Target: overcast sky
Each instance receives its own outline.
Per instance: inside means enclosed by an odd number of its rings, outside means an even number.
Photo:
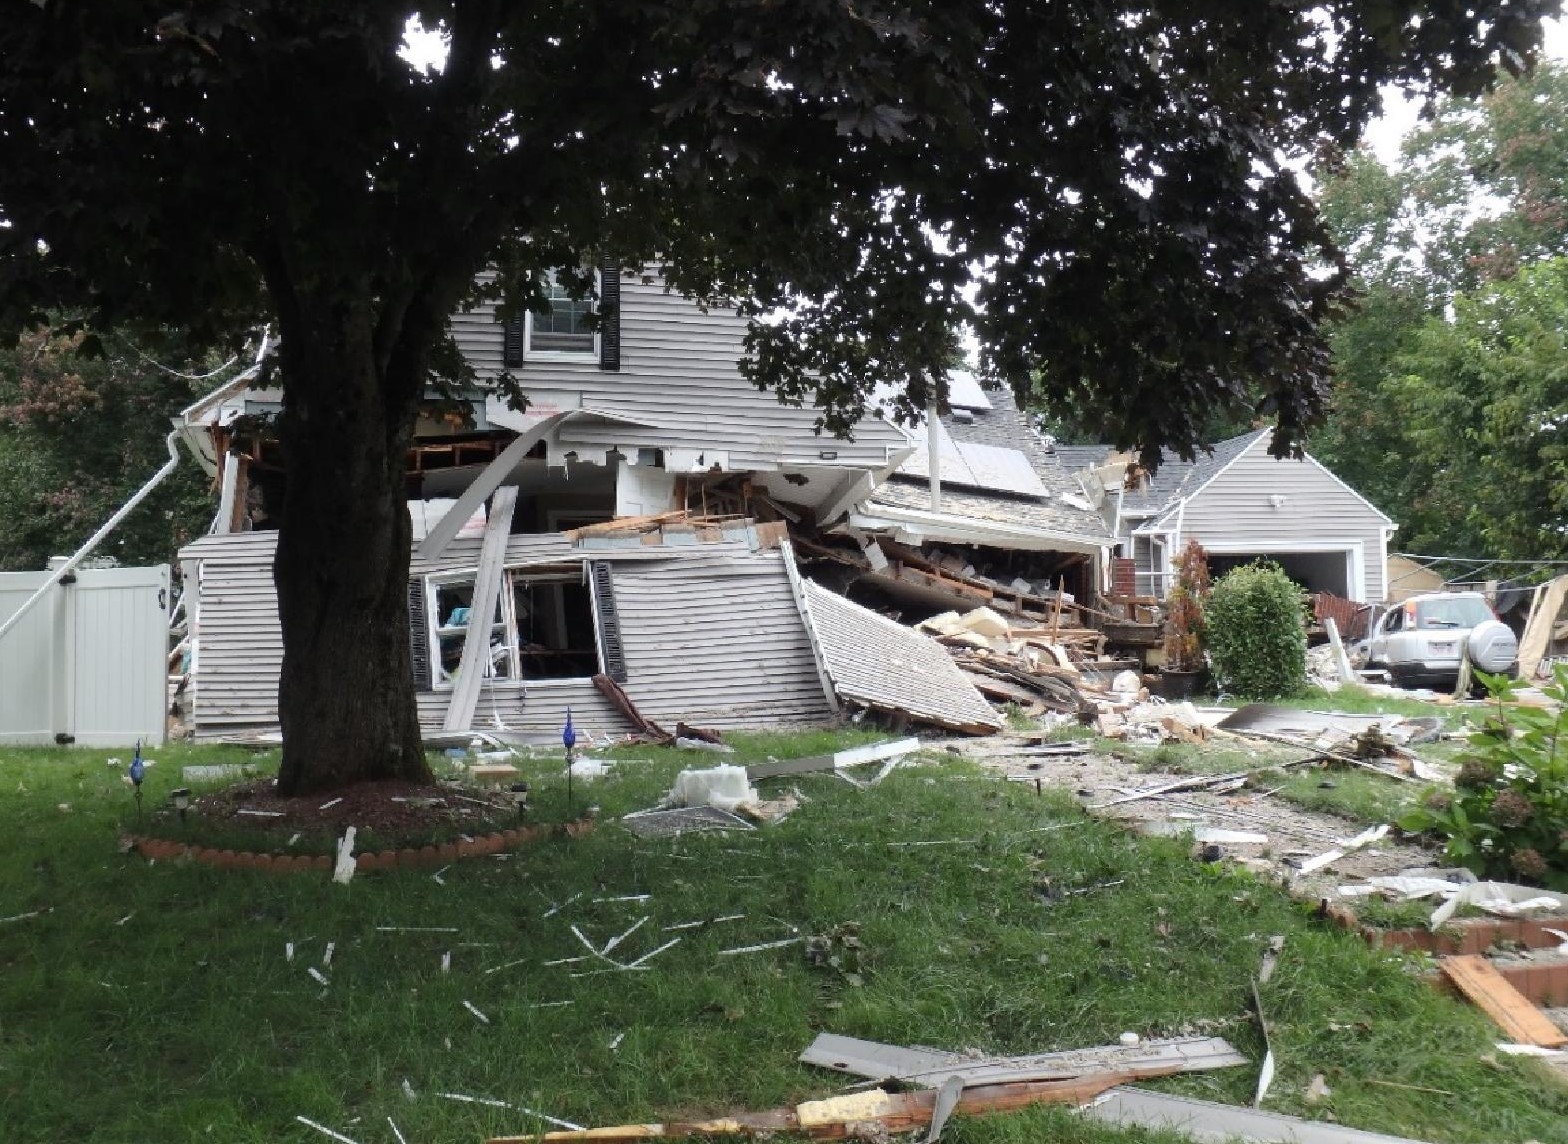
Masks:
[[[1384,115],[1369,126],[1365,138],[1382,163],[1389,164],[1396,158],[1401,138],[1416,125],[1421,102],[1406,100],[1398,88],[1385,88],[1383,93],[1384,101]],[[1547,20],[1543,54],[1548,58],[1559,60],[1568,59],[1568,20]]]

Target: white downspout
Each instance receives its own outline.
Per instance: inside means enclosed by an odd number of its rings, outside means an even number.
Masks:
[[[927,409],[927,439],[929,486],[930,490],[930,508],[933,513],[941,513],[940,442],[941,437],[937,398],[934,393]]]

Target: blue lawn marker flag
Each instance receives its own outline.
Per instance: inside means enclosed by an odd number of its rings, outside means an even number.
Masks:
[[[567,707],[566,720],[562,732],[562,741],[565,748],[569,751],[574,747],[577,740],[576,732],[572,720],[570,707]]]
[[[145,768],[142,757],[140,739],[136,744],[129,770],[129,776],[134,784],[139,788],[145,778]]]

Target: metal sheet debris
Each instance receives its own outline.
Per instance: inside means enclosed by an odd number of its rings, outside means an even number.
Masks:
[[[621,825],[638,836],[659,838],[672,836],[691,831],[716,830],[754,830],[756,826],[733,814],[712,807],[701,806],[636,812],[622,817]]]
[[[1124,1128],[1142,1128],[1179,1133],[1201,1144],[1233,1144],[1237,1139],[1258,1144],[1419,1144],[1423,1142],[1344,1127],[1340,1125],[1128,1087],[1116,1087],[1082,1109],[1082,1114],[1095,1120]]]

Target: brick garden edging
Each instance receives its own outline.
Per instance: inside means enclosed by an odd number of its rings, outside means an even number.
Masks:
[[[1362,936],[1372,947],[1424,952],[1434,956],[1483,954],[1499,941],[1514,942],[1526,949],[1555,949],[1563,943],[1554,935],[1544,932],[1547,928],[1568,931],[1568,916],[1526,919],[1472,918],[1454,920],[1436,932],[1420,927],[1388,930],[1362,924],[1353,911],[1340,905],[1322,911],[1327,918]],[[1568,1004],[1568,961],[1539,964],[1494,964],[1496,971],[1534,1004],[1550,1006]],[[1444,988],[1451,988],[1441,974],[1435,983]]]
[[[357,873],[390,869],[412,869],[450,864],[463,859],[494,855],[553,834],[579,837],[593,830],[595,820],[586,818],[564,824],[538,825],[509,829],[454,842],[357,854]],[[220,849],[148,836],[126,835],[127,843],[149,860],[169,860],[181,858],[223,869],[248,869],[275,872],[316,871],[331,872],[335,862],[329,855],[293,855]]]

